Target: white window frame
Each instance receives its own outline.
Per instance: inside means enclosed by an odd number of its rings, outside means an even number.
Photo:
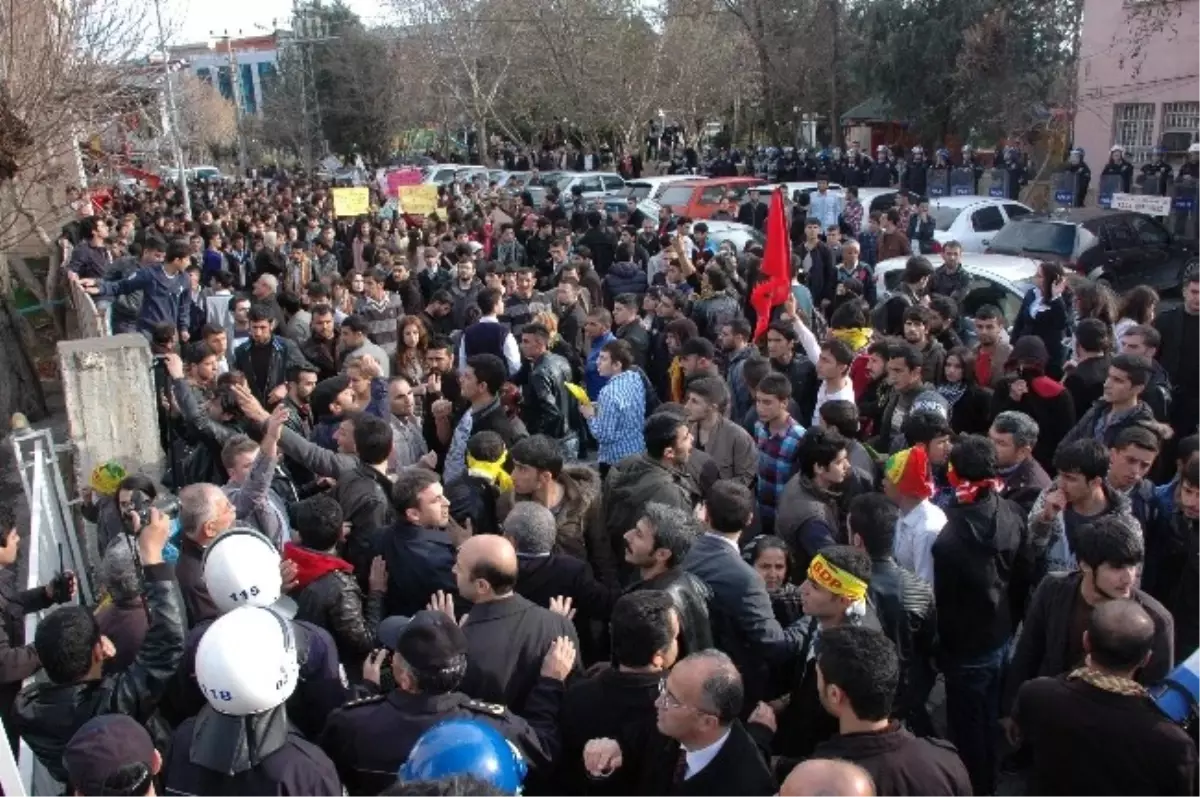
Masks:
[[[1126,159],[1134,163],[1148,162],[1154,142],[1156,111],[1156,103],[1119,103],[1113,105],[1113,119],[1112,144],[1124,147]]]
[[[1200,134],[1200,102],[1193,101],[1162,103],[1161,119],[1159,141],[1163,141],[1167,133],[1187,133],[1191,142],[1197,141]]]

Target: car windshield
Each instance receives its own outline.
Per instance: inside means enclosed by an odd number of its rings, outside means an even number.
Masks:
[[[617,192],[620,195],[633,198],[639,201],[646,198],[650,195],[652,188],[650,184],[645,183],[627,182],[624,187]]]
[[[668,205],[677,210],[682,211],[689,203],[694,189],[690,186],[674,186],[666,189],[656,200],[660,205]]]
[[[1057,255],[1066,258],[1071,256],[1075,243],[1075,228],[1073,224],[1034,220],[1026,221],[1016,220],[1005,225],[992,239],[990,249],[995,253],[1018,255],[1025,253],[1040,253]]]
[[[949,230],[954,221],[962,212],[961,208],[938,206],[930,208],[930,213],[934,218],[936,230],[943,232]]]
[[[541,175],[541,181],[543,186],[550,187],[558,187],[559,181],[566,178],[569,179],[567,174],[565,172],[557,171],[553,171],[551,172],[546,172]]]

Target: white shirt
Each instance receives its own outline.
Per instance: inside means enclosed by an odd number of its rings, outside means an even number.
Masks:
[[[855,404],[855,394],[853,385],[848,377],[842,388],[832,393],[828,392],[828,383],[822,379],[819,388],[816,403],[811,423],[812,428],[818,426],[820,418],[819,411],[822,405],[828,401],[841,400],[849,401],[851,404]]]
[[[685,752],[686,766],[684,780],[689,779],[704,769],[718,754],[730,735],[730,730],[727,730],[724,735],[708,746],[694,751]]]
[[[514,375],[521,369],[521,355],[513,334],[509,333],[505,337],[502,349],[505,361],[508,367],[510,376]],[[458,358],[459,366],[459,373],[465,372],[466,366],[467,356],[465,346],[465,339],[460,339]],[[493,315],[483,316],[478,319],[477,323],[500,323],[497,316]]]
[[[893,553],[898,563],[932,585],[934,581],[933,560],[931,552],[932,545],[948,520],[943,511],[928,500],[924,500],[910,511],[901,515],[897,522]]]

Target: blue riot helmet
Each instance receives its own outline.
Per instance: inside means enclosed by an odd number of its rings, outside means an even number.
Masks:
[[[1079,164],[1083,163],[1085,155],[1084,149],[1080,147],[1075,147],[1070,151],[1069,158],[1069,162],[1072,164]]]
[[[939,163],[945,165],[949,165],[951,156],[950,151],[945,148],[939,148],[936,152],[936,158]]]
[[[1185,726],[1196,720],[1198,700],[1200,702],[1200,649],[1192,653],[1184,662],[1180,664],[1162,681],[1149,689],[1150,698],[1167,717],[1178,725]]]
[[[400,780],[435,780],[448,777],[470,775],[486,782],[507,794],[519,794],[524,779],[527,773],[527,764],[522,753],[496,729],[483,721],[471,719],[448,719],[426,730],[419,738],[398,773]]]
[[[1003,156],[1005,161],[1011,163],[1016,162],[1018,155],[1018,150],[1014,147],[1008,146],[1004,148]]]

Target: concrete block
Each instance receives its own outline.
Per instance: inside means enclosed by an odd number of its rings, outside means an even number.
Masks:
[[[164,454],[161,447],[152,366],[154,362],[146,339],[137,333],[63,341],[57,345],[67,416],[69,437],[75,448],[74,462],[77,485],[86,486],[93,466],[111,459],[120,462],[128,474],[141,473],[158,482],[163,474]]]

